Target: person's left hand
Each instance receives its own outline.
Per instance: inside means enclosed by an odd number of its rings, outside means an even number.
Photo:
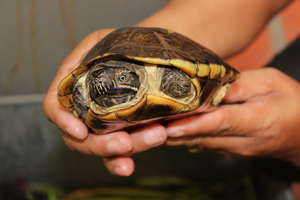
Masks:
[[[271,158],[277,158],[289,161],[300,166],[300,84],[277,70],[269,68],[254,70],[242,72],[240,79],[233,84],[229,92],[225,98],[225,104],[211,112],[192,116],[170,122],[165,129],[160,129],[160,131],[166,131],[168,135],[168,139],[165,145],[174,146],[178,146],[185,145],[193,151],[201,151],[208,150],[231,156],[256,157],[265,156]],[[151,132],[151,129],[146,130]]]
[[[142,134],[136,134],[133,131],[130,135],[125,131],[121,130],[108,134],[91,134],[84,123],[62,107],[59,103],[57,97],[57,90],[59,82],[80,64],[82,60],[90,49],[107,34],[113,30],[111,29],[101,29],[89,35],[80,42],[79,44],[64,60],[49,88],[47,93],[44,98],[43,105],[44,111],[48,119],[56,125],[61,131],[63,140],[70,149],[79,151],[80,152],[101,157],[107,169],[113,174],[120,176],[130,176],[134,171],[134,161],[131,156],[134,154],[162,145],[166,140],[166,133],[159,130],[164,128],[158,124],[149,126],[151,132],[148,132],[147,129],[140,129],[136,132],[142,131]]]

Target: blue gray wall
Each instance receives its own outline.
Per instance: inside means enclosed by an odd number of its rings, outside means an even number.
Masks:
[[[0,80],[0,96],[8,95],[40,93],[44,93],[62,60],[75,45],[86,35],[98,29],[110,27],[119,27],[132,25],[144,18],[150,15],[164,5],[166,0],[153,0],[149,1],[133,0],[55,0],[49,1],[33,0],[0,0],[0,26],[1,24],[0,39],[1,43],[0,48],[1,67]]]

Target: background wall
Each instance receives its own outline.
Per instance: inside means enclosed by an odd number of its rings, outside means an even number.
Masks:
[[[7,95],[41,93],[45,91],[61,61],[76,44],[86,35],[98,29],[109,27],[117,27],[133,25],[140,20],[146,17],[165,4],[165,0],[153,0],[149,1],[129,0],[98,1],[92,0],[54,0],[50,1],[28,0],[2,0],[0,3],[0,22],[1,26],[0,37],[1,66],[2,72],[0,75],[0,96]]]
[[[296,0],[275,17],[272,20],[267,27],[256,39],[249,47],[239,54],[228,60],[228,62],[234,66],[238,65],[245,68],[258,68],[264,66],[271,61],[274,56],[279,53],[289,44],[297,38],[300,34],[300,11],[300,1]]]

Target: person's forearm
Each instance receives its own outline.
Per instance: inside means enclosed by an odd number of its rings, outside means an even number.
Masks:
[[[292,1],[290,0],[221,0],[223,1],[215,0],[170,0],[165,7],[153,15],[142,21],[137,26],[160,27],[168,28],[185,35],[211,49],[222,57],[228,57],[238,52],[247,46],[255,37],[272,16],[276,14],[279,10]]]

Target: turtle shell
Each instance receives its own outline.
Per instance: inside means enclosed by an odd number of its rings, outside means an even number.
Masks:
[[[239,72],[227,64],[214,53],[206,48],[186,37],[178,33],[166,29],[158,28],[127,27],[115,30],[109,34],[96,44],[88,53],[77,68],[61,81],[58,90],[58,100],[63,107],[74,113],[74,115],[80,118],[96,133],[105,133],[128,127],[163,119],[167,119],[184,116],[196,112],[205,112],[218,105],[225,95],[229,85],[238,78]],[[112,71],[120,68],[125,69],[138,78],[135,82],[138,86],[134,94],[131,90],[132,99],[128,97],[125,103],[123,91],[121,101],[106,96],[106,104],[100,104],[91,97],[94,88],[88,85],[94,83],[90,74],[96,72],[98,68],[105,73],[110,74],[115,72],[104,72],[104,70],[108,70]],[[192,88],[193,92],[189,92],[189,96],[184,97],[173,95],[164,90],[162,82],[171,82],[175,78],[179,81],[176,86],[177,87],[184,85],[181,81],[189,82],[184,88]],[[96,92],[106,87],[100,86],[96,86]],[[113,84],[107,88],[112,91]],[[110,92],[106,91],[101,93],[106,95]],[[175,89],[171,89],[171,93],[175,93]],[[155,79],[149,77],[160,77]],[[111,82],[108,77],[107,82]]]

